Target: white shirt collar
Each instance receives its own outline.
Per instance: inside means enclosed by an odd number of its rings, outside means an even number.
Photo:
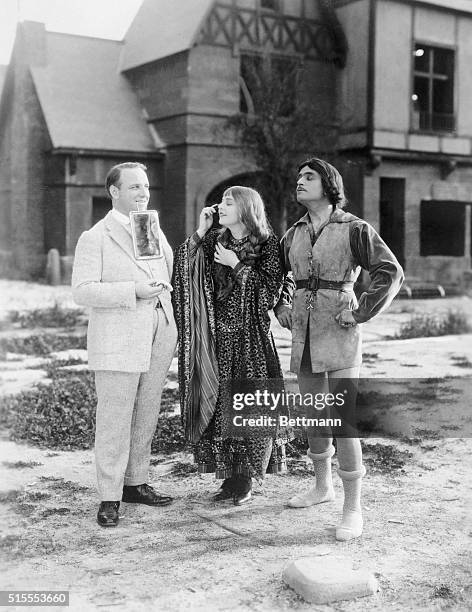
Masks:
[[[123,225],[130,225],[130,218],[119,211],[114,208],[112,208],[112,214],[119,223]]]

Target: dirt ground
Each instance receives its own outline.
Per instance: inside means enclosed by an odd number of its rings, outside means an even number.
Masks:
[[[366,331],[364,376],[433,377],[441,382],[440,392],[417,397],[409,412],[409,436],[365,439],[365,461],[368,471],[363,487],[364,536],[347,544],[334,541],[334,528],[341,515],[342,489],[333,464],[337,500],[314,508],[290,509],[284,504],[293,492],[311,486],[312,478],[303,458],[292,459],[288,475],[266,477],[263,488],[257,487],[252,504],[238,508],[229,502],[214,504],[207,498],[218,486],[211,476],[196,475],[189,454],[154,455],[150,481],[176,498],[174,505],[158,509],[122,503],[120,526],[106,531],[94,522],[97,505],[92,451],[54,452],[8,441],[8,432],[1,432],[0,524],[1,590],[69,590],[71,610],[242,611],[324,610],[355,611],[472,609],[472,521],[471,504],[472,441],[457,424],[446,436],[428,422],[442,423],[449,410],[458,410],[469,427],[471,421],[467,393],[472,366],[472,335],[388,342],[382,339],[407,316],[412,302],[395,302],[391,310]],[[282,570],[290,560],[306,556],[349,558],[354,567],[368,568],[377,576],[381,590],[372,597],[320,606],[302,601],[281,579]],[[461,304],[471,310],[470,301],[458,300],[416,302],[418,309],[434,309]],[[283,363],[287,367],[288,349],[286,333],[278,328],[274,330]],[[25,369],[0,363],[2,377],[13,384]],[[11,284],[9,305],[25,296]],[[46,292],[32,296],[42,301],[50,295]],[[404,396],[399,405],[391,408],[401,412]]]

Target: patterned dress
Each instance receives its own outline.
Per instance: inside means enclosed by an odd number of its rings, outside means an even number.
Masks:
[[[247,380],[278,380],[282,385],[282,372],[271,333],[268,312],[278,300],[283,277],[278,240],[272,235],[261,247],[257,258],[246,257],[249,238],[234,239],[229,231],[212,230],[201,241],[196,233],[177,250],[174,299],[179,330],[179,376],[182,410],[187,435],[194,443],[194,453],[200,472],[215,472],[216,478],[228,478],[236,473],[263,479],[265,471],[274,473],[285,470],[285,432],[271,432],[262,427],[254,427],[243,436],[236,437],[230,425],[234,416],[232,397],[235,382]],[[224,273],[216,274],[217,266],[213,260],[217,240],[237,254],[241,262],[233,269],[224,266]],[[214,395],[201,389],[211,377],[212,363],[218,378]],[[195,435],[195,421],[203,422],[205,426]],[[214,359],[211,355],[212,348],[208,336],[214,339]],[[207,399],[209,408],[206,414],[202,407]],[[196,348],[200,343],[207,351]],[[201,292],[205,293],[205,301],[201,300]],[[200,388],[195,390],[195,378]],[[206,352],[210,354],[205,366]],[[221,294],[226,287],[226,296]]]

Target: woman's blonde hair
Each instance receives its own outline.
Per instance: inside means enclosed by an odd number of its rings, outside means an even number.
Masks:
[[[233,198],[239,209],[240,219],[249,232],[249,237],[239,254],[242,263],[253,266],[260,258],[262,246],[273,232],[268,221],[263,200],[258,192],[251,188],[243,186],[232,186],[225,190],[223,197],[229,196]],[[217,288],[216,296],[218,300],[226,299],[231,292],[234,285],[234,280],[233,276],[228,268],[219,264],[215,264],[216,289]],[[231,234],[229,229],[223,229],[217,241],[226,247],[229,242]]]
[[[257,239],[255,244],[266,241],[271,232],[269,223],[267,219],[264,203],[261,196],[256,190],[249,187],[241,186],[232,186],[225,190],[223,197],[231,196],[239,207],[241,221],[245,226],[249,232],[250,236]]]

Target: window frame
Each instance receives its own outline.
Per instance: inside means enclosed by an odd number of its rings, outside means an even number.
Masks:
[[[467,208],[471,203],[459,200],[443,199],[439,200],[433,199],[429,200],[424,199],[420,200],[419,217],[419,256],[421,257],[463,258],[467,256],[466,250],[467,222]],[[457,254],[451,253],[443,253],[427,252],[430,248],[426,248],[426,244],[431,245],[434,241],[434,236],[430,234],[428,237],[432,238],[430,242],[426,242],[424,232],[423,225],[425,221],[423,213],[428,207],[434,205],[441,207],[445,212],[449,205],[449,211],[452,215],[452,207],[459,211],[462,218],[455,220],[457,226],[463,228],[463,233],[460,237],[460,244],[455,235],[455,242],[449,241],[452,248],[462,246],[462,252]],[[438,230],[443,228],[441,225],[441,219],[438,219]]]
[[[458,61],[458,52],[457,45],[444,44],[426,40],[413,38],[411,48],[411,67],[410,90],[409,102],[410,116],[410,133],[429,135],[447,135],[449,136],[457,134],[458,85],[457,71]],[[437,129],[432,126],[429,128],[419,127],[415,127],[415,114],[413,98],[415,91],[415,76],[426,76],[426,74],[415,70],[415,48],[417,45],[424,46],[433,49],[452,51],[454,55],[453,60],[452,80],[453,112],[452,114],[454,125],[453,129]]]
[[[258,3],[258,7],[260,12],[266,12],[270,14],[280,13],[281,11],[281,0],[270,0],[275,4],[275,8],[270,7],[266,7],[262,6],[263,0],[259,0]]]
[[[239,113],[244,114],[248,117],[253,117],[257,115],[257,110],[255,107],[250,88],[243,77],[242,68],[243,57],[259,58],[261,63],[269,58],[271,70],[273,62],[292,62],[295,69],[300,64],[301,58],[297,55],[286,55],[275,53],[265,57],[263,53],[253,52],[241,52],[239,55],[239,74],[238,79],[240,95],[239,108]],[[297,102],[298,94],[298,73],[294,73],[294,96],[291,102],[295,108]],[[241,95],[242,93],[247,108],[247,112],[241,111]],[[281,118],[290,117],[294,110],[289,113],[280,115]]]

